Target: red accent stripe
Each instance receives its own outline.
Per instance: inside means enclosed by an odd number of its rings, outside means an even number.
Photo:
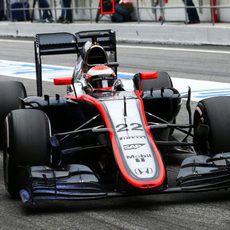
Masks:
[[[139,91],[136,91],[136,94],[139,99],[140,104],[141,108],[141,114],[144,121],[145,126],[148,136],[150,140],[158,161],[160,174],[157,180],[155,180],[155,183],[159,185],[158,186],[162,185],[165,179],[166,175],[165,167],[160,153],[153,138],[151,133],[150,128],[148,125],[147,119],[145,115],[145,113],[143,101],[141,97],[141,95]]]
[[[149,137],[154,150],[156,154],[157,159],[159,166],[159,174],[158,178],[154,180],[144,181],[139,181],[130,176],[126,169],[124,165],[118,145],[115,136],[113,129],[113,127],[103,105],[101,104],[99,100],[88,95],[83,95],[79,97],[68,97],[76,100],[80,100],[88,102],[96,106],[105,121],[106,127],[110,129],[110,137],[115,155],[118,165],[122,174],[127,181],[132,185],[141,189],[144,189],[158,187],[162,185],[165,179],[166,174],[165,171],[164,165],[160,154],[157,148],[155,143],[152,138],[150,130],[148,126],[147,119],[146,119],[142,100],[138,92],[136,93],[140,101],[141,109],[141,114],[144,120],[144,123],[146,127],[147,133]]]

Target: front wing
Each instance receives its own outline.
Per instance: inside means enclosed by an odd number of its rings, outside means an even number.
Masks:
[[[49,200],[75,200],[96,199],[110,197],[133,195],[138,195],[160,193],[191,192],[198,192],[216,190],[230,188],[230,153],[221,153],[223,154],[218,154],[212,157],[202,155],[189,157],[183,161],[177,179],[177,186],[174,188],[168,188],[162,191],[156,190],[149,190],[144,193],[143,191],[132,193],[127,192],[129,191],[115,192],[114,190],[110,190],[104,185],[102,185],[91,169],[84,165],[77,164],[73,164],[55,168],[44,166],[34,166],[26,168],[27,174],[25,188],[20,190],[20,194],[23,204],[30,205]]]

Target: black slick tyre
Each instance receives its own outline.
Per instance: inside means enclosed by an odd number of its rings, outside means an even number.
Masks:
[[[26,91],[24,86],[21,82],[13,81],[0,81],[0,149],[2,149],[3,128],[4,119],[11,110],[17,109],[20,107],[21,103],[20,97],[21,98],[25,98],[26,96]]]
[[[199,102],[194,113],[194,138],[193,140],[195,148],[198,154],[213,155],[223,152],[230,152],[230,143],[229,139],[230,131],[230,97],[226,96],[222,96],[220,97],[216,97],[205,99]]]
[[[163,88],[173,88],[173,84],[171,78],[167,72],[158,72],[158,78],[149,80],[142,81],[142,90],[145,91],[155,90],[159,90]],[[174,128],[170,128],[169,134],[172,135],[174,131]],[[174,124],[176,124],[176,118],[171,122]]]
[[[145,91],[149,91],[151,89],[155,90],[160,89],[164,87],[165,88],[173,88],[173,86],[171,78],[167,72],[158,72],[158,78],[149,80],[146,80],[142,82],[142,90]]]
[[[6,188],[11,197],[16,198],[19,196],[19,192],[24,182],[22,177],[20,173],[24,165],[25,166],[46,165],[50,165],[50,146],[49,142],[50,136],[50,125],[49,120],[45,113],[41,111],[37,110],[29,109],[22,109],[20,110],[15,110],[10,112],[5,120],[4,129],[3,157],[4,175],[4,180]]]

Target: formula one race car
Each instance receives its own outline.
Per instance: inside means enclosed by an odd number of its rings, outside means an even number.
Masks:
[[[0,118],[1,132],[0,137],[3,149],[4,179],[7,191],[13,197],[21,196],[22,202],[29,205],[48,200],[69,200],[92,199],[128,195],[139,195],[159,193],[205,191],[223,189],[230,187],[230,143],[229,139],[230,127],[230,97],[218,97],[206,99],[199,102],[195,110],[193,123],[190,105],[190,89],[185,97],[181,95],[173,86],[169,75],[165,72],[142,72],[128,78],[121,78],[117,72],[117,56],[115,32],[108,30],[79,32],[75,34],[65,33],[37,34],[35,41],[35,54],[37,81],[37,96],[27,96],[25,88],[22,83],[13,81],[7,82],[0,82]],[[71,52],[78,56],[72,77],[54,79],[54,85],[67,85],[67,92],[64,97],[43,95],[41,55],[70,54]],[[176,152],[194,154],[183,161],[173,189],[168,186],[166,167],[164,163],[164,154],[172,154]],[[181,106],[183,97],[187,98],[186,106],[189,116],[189,124],[177,124],[176,118]],[[176,130],[185,134],[185,138],[179,142],[173,135]]]

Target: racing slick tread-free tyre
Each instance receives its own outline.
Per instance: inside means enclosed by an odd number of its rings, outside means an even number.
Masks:
[[[39,110],[27,109],[22,109],[16,110],[10,112],[5,120],[4,129],[3,157],[4,171],[4,179],[6,188],[9,193],[11,197],[16,198],[19,196],[19,192],[24,182],[23,176],[20,174],[23,167],[20,166],[50,165],[50,142],[49,144],[50,136],[50,123],[47,115],[43,112]]]
[[[25,98],[26,96],[26,90],[24,86],[21,82],[13,81],[1,81],[0,84],[0,149],[2,149],[3,128],[4,120],[8,113],[12,110],[17,109],[20,107],[21,103],[20,98]]]
[[[150,89],[157,90],[161,89],[162,88],[173,88],[173,84],[171,78],[167,72],[158,72],[158,78],[149,80],[146,80],[142,82],[142,90],[145,91],[149,91]],[[170,135],[172,135],[174,131],[174,128],[170,128]],[[172,123],[175,124],[176,124],[176,118],[175,118]]]
[[[171,78],[167,72],[158,72],[158,78],[149,80],[146,80],[142,82],[142,90],[145,91],[149,91],[151,89],[155,90],[160,89],[164,87],[165,88],[173,88],[173,86]]]
[[[194,137],[193,141],[195,146],[195,148],[198,154],[213,155],[224,152],[230,152],[230,143],[229,139],[230,131],[230,97],[226,96],[222,96],[220,97],[216,97],[205,99],[199,102],[194,113]]]

